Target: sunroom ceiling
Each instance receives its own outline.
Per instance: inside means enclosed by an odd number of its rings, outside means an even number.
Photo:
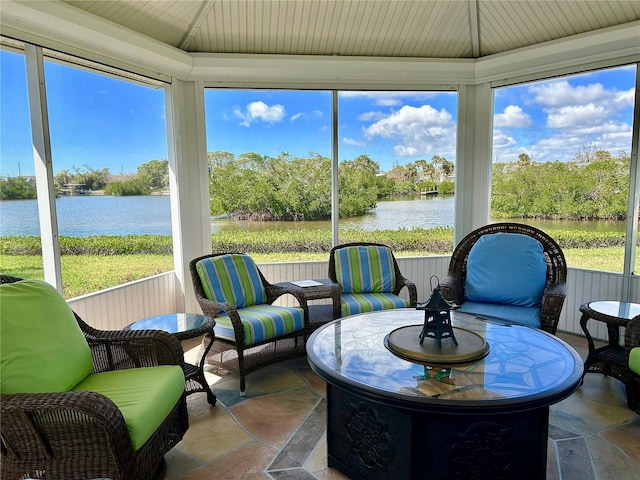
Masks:
[[[640,0],[610,0],[321,0],[117,0],[105,1],[83,0],[62,0],[67,4],[186,52],[249,54],[319,55],[434,58],[479,58],[565,37],[640,20]]]

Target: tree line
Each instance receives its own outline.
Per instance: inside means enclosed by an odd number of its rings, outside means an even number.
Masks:
[[[615,158],[609,152],[601,150],[587,157],[578,155],[572,162],[534,162],[525,154],[521,154],[516,162],[492,164],[491,214],[495,218],[520,218],[594,220],[622,220],[626,218],[629,187],[630,157],[622,152]],[[318,220],[331,218],[331,159],[317,154],[311,154],[304,158],[292,157],[286,153],[273,157],[247,153],[236,156],[228,152],[217,151],[207,153],[211,215],[254,220]],[[378,199],[385,196],[418,194],[424,192],[443,194],[454,194],[455,165],[444,157],[434,156],[431,161],[419,160],[403,165],[395,165],[388,172],[382,173],[379,164],[364,154],[354,159],[341,161],[338,166],[339,214],[342,218],[361,215],[376,207]],[[88,191],[100,190],[109,195],[139,195],[168,190],[168,160],[153,160],[139,166],[134,175],[112,176],[107,169],[97,170],[86,167],[60,171],[54,178],[57,193],[68,191],[71,185],[80,185]],[[35,182],[25,177],[0,178],[0,199],[36,198]]]
[[[112,175],[107,167],[99,170],[86,166],[62,170],[54,176],[54,188],[57,196],[68,194],[81,194],[101,192],[107,195],[121,196],[130,195],[146,195],[161,191],[168,191],[169,185],[169,169],[167,160],[152,160],[139,166],[135,174],[129,175]],[[15,199],[36,199],[36,187],[35,180],[31,177],[20,176],[0,178],[0,200]]]
[[[208,153],[210,211],[212,216],[227,216],[237,219],[270,220],[318,220],[331,218],[331,159],[317,154],[311,154],[305,158],[292,157],[286,153],[273,157],[250,153],[241,154],[237,158],[230,152],[217,151]],[[445,179],[454,172],[453,163],[442,157],[434,156],[431,162],[421,160],[404,165],[396,165],[387,173],[381,173],[380,165],[365,154],[354,159],[341,161],[338,167],[339,214],[342,218],[362,215],[376,207],[378,198],[390,195],[414,194],[423,190],[442,193],[453,193],[453,182]]]
[[[604,151],[599,151],[600,154],[587,161],[578,160],[569,162],[532,162],[524,153],[516,163],[493,163],[492,178],[491,213],[494,218],[524,218],[582,220],[624,220],[627,214],[629,189],[630,157],[622,152],[617,158]]]

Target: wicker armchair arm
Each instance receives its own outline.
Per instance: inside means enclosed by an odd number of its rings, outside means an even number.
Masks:
[[[174,336],[166,332],[158,330],[97,330],[87,324],[76,315],[76,318],[91,349],[94,366],[94,372],[100,372],[121,369],[158,366],[159,365],[180,365],[184,370],[184,356],[181,344]]]
[[[237,344],[243,344],[244,340],[243,326],[239,315],[235,307],[229,303],[225,302],[217,302],[206,298],[197,293],[196,294],[196,298],[203,312],[203,314],[211,318],[214,318],[221,313],[226,313],[231,321],[233,327],[235,339]]]
[[[295,297],[304,312],[304,319],[305,325],[309,325],[309,320],[308,301],[305,297],[303,291],[303,287],[299,287],[294,285],[289,282],[283,282],[279,283],[271,284],[267,287],[267,293],[269,301],[268,303],[272,303],[282,295],[289,294]]]
[[[625,328],[625,333],[624,342],[627,360],[629,355],[630,350],[635,347],[640,347],[640,316],[636,316],[631,320],[628,323]]]
[[[415,307],[417,304],[417,288],[414,282],[404,277],[400,277],[400,278],[396,280],[396,292],[399,293],[402,289],[406,287],[408,289],[410,305],[411,307]]]
[[[463,284],[461,278],[448,275],[439,284],[439,289],[441,293],[444,298],[450,301],[454,301],[456,304],[461,305],[463,301]]]
[[[28,458],[30,463],[38,464],[38,460],[89,458],[97,451],[102,451],[103,455],[116,457],[123,465],[133,465],[135,455],[123,416],[112,401],[98,392],[76,392],[25,394],[1,394],[2,440],[7,456],[3,461],[17,461]]]

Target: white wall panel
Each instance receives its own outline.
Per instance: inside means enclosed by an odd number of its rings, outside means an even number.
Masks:
[[[128,324],[142,318],[167,313],[176,313],[175,284],[175,277],[173,272],[165,273],[69,300],[68,303],[73,310],[90,325],[98,329],[113,330],[121,329]]]
[[[136,320],[164,313],[173,313],[177,311],[175,295],[175,278],[173,271],[141,280],[69,300],[69,304],[88,324],[101,329],[119,329]],[[579,307],[584,303],[599,300],[621,300],[623,278],[621,274],[570,268],[568,272],[567,287],[567,294],[559,324],[559,330],[582,335]],[[405,277],[410,279],[417,285],[418,301],[424,301],[430,293],[430,277],[435,274],[442,281],[446,276],[450,257],[414,257],[397,259],[399,267]],[[295,280],[327,278],[328,261],[314,262],[270,263],[258,264],[267,280],[273,283]],[[600,322],[589,322],[590,331],[595,338],[606,339],[606,326]],[[640,303],[640,278],[632,277],[632,301]],[[295,305],[293,297],[285,296],[279,303],[285,305]],[[402,294],[406,299],[406,290]]]

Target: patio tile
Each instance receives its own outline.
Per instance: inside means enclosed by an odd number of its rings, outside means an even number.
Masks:
[[[301,358],[265,368],[247,376],[247,397],[240,397],[238,375],[209,369],[208,378],[220,400],[214,407],[209,406],[203,393],[188,396],[190,427],[182,442],[166,456],[168,468],[165,480],[243,479],[254,480],[348,480],[347,476],[327,466],[325,382],[312,371],[305,359]],[[626,408],[624,386],[617,380],[597,374],[588,374],[584,383],[573,395],[550,408],[547,473],[547,480],[640,480],[640,416]],[[572,344],[586,341],[575,336],[565,335],[564,339]]]
[[[300,388],[249,399],[233,406],[229,410],[243,428],[258,439],[270,445],[281,448],[284,444],[316,405],[320,397],[317,393],[308,388]]]
[[[564,480],[591,480],[595,479],[590,460],[589,452],[584,438],[578,438],[574,439],[556,441],[558,452],[561,478]]]
[[[640,469],[637,462],[635,462],[617,447],[598,436],[587,437],[587,441],[592,456],[594,468],[598,479],[625,480],[640,480]]]

